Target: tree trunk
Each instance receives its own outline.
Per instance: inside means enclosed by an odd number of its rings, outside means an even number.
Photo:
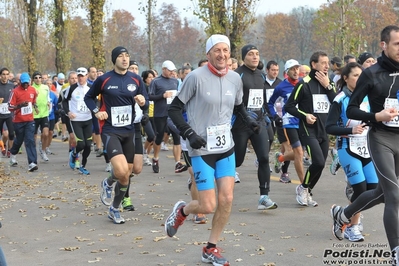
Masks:
[[[105,0],[89,0],[89,9],[91,29],[91,35],[93,54],[93,65],[97,68],[101,69],[105,69],[105,59],[104,42],[104,38],[103,33],[104,27],[103,22],[104,14],[103,7],[104,9]]]
[[[55,53],[56,51],[55,64],[57,73],[63,72],[64,73],[68,70],[67,59],[68,59],[67,54],[65,32],[65,25],[63,17],[64,15],[64,0],[54,0],[55,9],[54,12],[54,28],[55,30],[54,35]]]
[[[153,69],[154,60],[153,51],[153,16],[152,12],[153,2],[155,0],[148,0],[148,6],[147,19],[147,23],[148,47],[148,63],[149,69]]]
[[[37,0],[31,0],[28,4],[27,0],[24,0],[27,12],[28,34],[28,41],[27,39],[25,50],[26,48],[26,56],[28,68],[28,72],[31,73],[38,69],[37,68],[37,62],[35,57],[37,53],[37,19],[38,21],[37,14]]]

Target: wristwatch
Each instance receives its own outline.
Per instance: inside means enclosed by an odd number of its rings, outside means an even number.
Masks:
[[[332,84],[330,84],[325,88],[328,90],[332,90],[333,88]]]
[[[94,108],[92,112],[95,114],[99,112],[99,108],[97,106],[95,109]]]

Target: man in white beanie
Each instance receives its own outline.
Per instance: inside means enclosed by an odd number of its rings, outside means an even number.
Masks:
[[[243,90],[243,85],[238,74],[228,70],[227,61],[230,56],[230,41],[225,35],[213,35],[207,40],[206,49],[208,65],[197,69],[188,74],[182,84],[180,93],[175,97],[170,106],[168,114],[182,135],[186,140],[188,151],[192,161],[192,166],[199,195],[199,200],[194,200],[188,203],[179,200],[175,205],[172,212],[165,222],[165,229],[168,236],[173,237],[188,215],[200,213],[207,214],[214,212],[211,232],[207,245],[202,248],[202,261],[216,265],[230,265],[227,259],[222,256],[219,249],[216,245],[225,225],[228,221],[230,215],[233,198],[235,167],[234,143],[230,130],[233,113],[242,117],[252,131],[259,132],[259,124],[249,116],[242,104]],[[188,122],[182,117],[182,111],[185,107]]]

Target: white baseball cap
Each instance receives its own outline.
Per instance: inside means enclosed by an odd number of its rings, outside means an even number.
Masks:
[[[228,45],[228,46],[230,50],[230,42],[227,36],[218,34],[216,34],[209,37],[206,43],[206,53],[208,53],[211,48],[215,45],[219,43],[224,43]]]
[[[168,60],[167,60],[163,62],[162,67],[162,68],[166,68],[170,71],[175,71],[177,69],[172,61]]]
[[[79,67],[76,72],[78,74],[76,75],[81,75],[86,76],[88,72],[86,68],[82,67]]]
[[[289,59],[291,60],[286,61],[285,66],[284,65],[285,72],[288,72],[290,68],[295,67],[293,66],[297,66],[300,67],[301,65],[298,61],[294,59]]]

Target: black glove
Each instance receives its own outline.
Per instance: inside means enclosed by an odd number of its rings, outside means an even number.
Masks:
[[[26,101],[23,102],[17,105],[17,109],[21,109],[20,108],[28,106],[30,104]]]
[[[184,137],[188,139],[191,147],[194,149],[199,149],[202,147],[206,147],[207,142],[203,138],[196,134],[194,130],[190,128],[191,129],[186,130],[183,135],[184,135]]]
[[[259,134],[260,130],[260,126],[258,122],[250,116],[248,116],[245,121],[248,128],[250,128],[255,134]]]
[[[276,126],[281,127],[282,127],[283,123],[283,121],[281,117],[277,114],[273,117],[273,121],[274,120]]]
[[[141,120],[141,124],[143,127],[148,124],[148,123],[150,119],[148,114],[143,114],[143,116]]]

